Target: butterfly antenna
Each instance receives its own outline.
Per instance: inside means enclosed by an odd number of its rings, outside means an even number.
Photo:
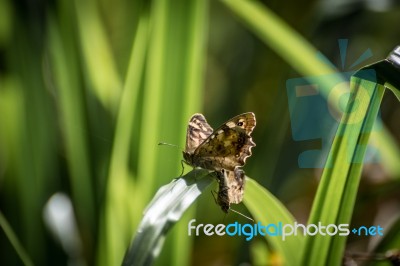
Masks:
[[[240,215],[249,220],[251,220],[254,224],[255,221],[251,218],[235,210],[231,208],[230,209],[230,210]]]
[[[182,151],[184,150],[179,146],[177,145],[164,142],[159,142],[158,145],[160,146],[164,145],[174,147],[180,149]],[[184,172],[184,164],[182,164],[186,161],[182,160],[181,161],[181,166],[182,168],[181,173],[179,177],[182,177]]]
[[[159,142],[158,144],[159,146],[163,145],[170,146],[177,148],[181,150],[184,150],[179,146],[177,145],[164,142]]]

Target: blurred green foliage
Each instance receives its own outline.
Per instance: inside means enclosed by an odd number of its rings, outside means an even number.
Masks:
[[[299,222],[307,222],[321,170],[299,168],[297,160],[299,153],[312,147],[314,143],[298,142],[292,140],[285,81],[293,77],[333,73],[335,69],[318,61],[313,53],[319,50],[336,65],[341,66],[337,39],[349,39],[347,67],[367,48],[373,50],[373,56],[358,67],[383,58],[398,43],[400,9],[396,5],[380,6],[378,1],[360,1],[352,5],[337,1],[274,1],[256,2],[249,10],[239,1],[170,1],[164,0],[142,1],[65,0],[53,1],[0,0],[0,209],[2,214],[0,236],[0,257],[4,265],[14,265],[31,260],[36,265],[56,265],[70,263],[109,265],[119,264],[141,218],[144,208],[159,187],[180,174],[181,153],[177,149],[156,146],[161,140],[184,147],[187,120],[193,112],[203,112],[213,127],[241,112],[252,111],[258,116],[254,137],[257,146],[245,169],[247,174],[271,191],[292,213]],[[197,207],[191,208],[170,235],[158,263],[175,265],[236,264],[243,262],[266,262],[262,255],[273,259],[274,254],[263,240],[253,245],[241,239],[205,237],[189,238],[186,233],[187,220],[196,217],[199,223],[227,223],[243,219],[230,212],[225,218],[208,192],[203,194]],[[397,115],[400,109],[397,98],[386,94],[382,101],[381,116],[385,126],[384,133],[373,134],[372,139],[382,144],[384,161],[364,165],[352,221],[354,225],[380,223],[389,228],[389,222],[399,216],[399,190],[398,144],[400,137]],[[79,245],[67,246],[44,222],[45,205],[56,192],[64,192],[71,200]],[[346,246],[350,250],[370,252],[377,240],[350,237]],[[393,244],[379,245],[379,252]],[[243,206],[234,206],[246,214]],[[266,205],[260,212],[269,212]]]

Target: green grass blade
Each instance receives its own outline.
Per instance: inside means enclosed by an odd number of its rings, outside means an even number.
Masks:
[[[391,84],[385,84],[386,87],[390,89],[399,101],[400,101],[400,90],[396,88],[396,87]]]
[[[281,222],[283,224],[293,224],[295,220],[288,210],[284,206],[284,205],[269,192],[255,181],[247,177],[246,188],[246,193],[243,201],[246,206],[257,222],[260,222],[264,225],[272,223],[277,224]],[[300,249],[304,244],[304,237],[299,235],[295,236],[291,236],[284,240],[279,236],[268,236],[267,234],[266,238],[273,248],[280,253],[286,265],[297,265],[300,260]]]
[[[202,1],[174,1],[170,8],[174,10],[182,10],[187,15],[182,17],[176,22],[177,15],[172,13],[170,20],[175,21],[175,25],[170,25],[176,32],[179,28],[181,37],[178,37],[179,43],[175,42],[173,49],[168,52],[171,58],[168,62],[175,61],[179,58],[177,55],[182,54],[182,58],[174,69],[180,70],[173,75],[169,74],[174,77],[171,82],[167,92],[173,92],[177,84],[179,89],[174,93],[167,93],[164,98],[163,115],[168,121],[176,121],[174,130],[169,126],[169,122],[163,127],[169,130],[164,133],[167,140],[172,140],[183,147],[186,135],[186,128],[188,119],[193,113],[201,111],[203,95],[204,85],[204,73],[206,58],[206,40],[209,17],[208,12],[208,0]],[[193,242],[191,238],[187,238],[187,224],[190,218],[196,216],[196,209],[192,208],[182,217],[181,222],[176,225],[172,235],[171,246],[170,261],[170,265],[187,265],[191,260]],[[174,163],[169,163],[165,161],[165,153],[159,155],[159,161],[162,162],[162,169],[167,169],[171,173],[175,173],[180,170],[181,153],[174,154]],[[160,261],[162,265],[165,261]],[[177,101],[181,104],[175,104]]]
[[[334,224],[350,224],[362,168],[362,164],[371,130],[377,116],[380,104],[384,91],[384,87],[375,83],[374,78],[374,71],[363,70],[358,72],[356,76],[352,78],[352,85],[351,89],[352,95],[344,115],[337,131],[336,136],[327,160],[326,164],[313,206],[309,221],[309,223],[318,224],[320,221],[323,225]],[[304,265],[336,265],[340,264],[345,245],[346,237],[337,235],[329,238],[321,235],[306,237],[306,244],[304,249],[303,262]]]
[[[259,37],[284,59],[295,69],[300,73],[306,76],[320,75],[324,75],[337,72],[336,70],[322,61],[321,59],[317,58],[318,52],[314,47],[309,44],[307,40],[294,30],[289,25],[258,1],[226,0],[221,0],[231,11],[242,20],[246,26]],[[341,80],[339,74],[337,79]]]
[[[273,259],[269,250],[266,243],[262,241],[254,241],[251,245],[250,250],[251,260],[253,263],[253,265],[263,265],[274,264],[268,262],[273,261]]]
[[[157,158],[159,150],[157,144],[160,140],[162,113],[162,108],[163,92],[165,88],[166,71],[165,67],[167,38],[167,30],[166,28],[168,24],[165,20],[167,15],[165,11],[167,7],[166,1],[155,1],[152,6],[150,13],[150,29],[148,53],[146,60],[146,67],[145,72],[142,105],[143,108],[142,113],[140,131],[140,140],[137,144],[138,154],[138,182],[137,184],[143,193],[144,201],[149,200],[156,187],[155,183],[156,181]]]
[[[191,114],[200,111],[205,47],[204,43],[207,14],[207,1],[181,1],[157,0],[152,3],[150,14],[150,32],[148,52],[142,95],[139,131],[139,138],[135,140],[134,147],[137,151],[137,180],[136,187],[142,194],[141,202],[147,202],[158,187],[167,182],[166,177],[179,175],[181,168],[180,162],[182,158],[181,151],[165,147],[156,146],[158,142],[166,142],[178,145],[184,143],[187,122]],[[177,233],[168,238],[166,244],[172,251],[161,254],[160,261],[170,264],[188,264],[190,253],[191,241],[179,238],[179,232],[174,229]],[[136,205],[136,209],[142,209],[144,205],[140,206]],[[178,242],[181,247],[176,247]]]
[[[54,180],[55,158],[53,154],[55,145],[54,136],[51,132],[55,127],[54,119],[49,102],[49,98],[41,78],[42,74],[40,66],[42,59],[38,53],[31,53],[37,46],[28,41],[28,30],[18,23],[12,31],[16,33],[13,38],[19,39],[18,43],[13,42],[8,52],[9,56],[8,62],[13,62],[8,66],[9,70],[0,74],[0,123],[1,127],[0,142],[1,171],[3,204],[2,212],[6,213],[14,227],[19,236],[33,261],[40,263],[45,256],[43,230],[40,219],[32,219],[32,217],[40,217],[42,204]],[[17,203],[19,208],[14,208]]]
[[[106,265],[120,264],[126,244],[133,230],[131,222],[131,216],[139,216],[140,214],[130,202],[136,203],[136,208],[142,205],[140,200],[141,194],[139,189],[135,190],[130,179],[132,178],[130,173],[129,166],[131,139],[133,129],[134,119],[136,115],[139,94],[145,63],[146,53],[148,42],[148,15],[143,13],[138,25],[138,27],[132,48],[130,61],[125,82],[118,113],[110,164],[107,189],[106,194],[106,204],[105,211],[100,229],[99,260]]]
[[[159,0],[153,3],[150,10],[144,8],[142,13],[149,12],[149,17],[142,18],[148,20],[146,28],[141,18],[133,46],[130,64],[119,111],[111,161],[107,196],[106,215],[102,223],[108,227],[101,226],[105,232],[101,238],[102,243],[99,249],[99,261],[104,261],[107,265],[120,263],[126,238],[132,236],[132,230],[139,224],[142,210],[156,189],[167,180],[162,177],[175,176],[180,173],[182,154],[173,149],[157,146],[157,142],[164,141],[175,144],[183,143],[187,120],[190,114],[199,111],[202,74],[204,62],[204,47],[206,2],[165,1]],[[190,255],[190,240],[178,236],[186,229],[181,227],[176,236],[171,235],[168,241],[180,242],[177,248],[175,243],[171,243],[172,251],[163,260],[171,263],[186,264]],[[132,183],[132,176],[131,171],[137,179]]]
[[[111,48],[101,17],[97,3],[95,0],[90,0],[86,1],[75,1],[75,4],[70,0],[70,5],[75,5],[75,9],[77,21],[76,22],[79,32],[82,53],[86,67],[86,73],[92,89],[94,93],[106,108],[113,113],[115,112],[119,99],[122,84]]]
[[[299,73],[308,78],[325,75],[318,83],[321,95],[323,95],[331,106],[340,112],[339,99],[341,95],[340,91],[333,91],[331,84],[339,84],[345,81],[340,73],[336,73],[336,69],[327,64],[319,55],[318,51],[302,36],[293,29],[284,21],[271,11],[259,1],[225,0],[221,0],[247,27],[293,67]],[[380,152],[382,158],[381,163],[391,176],[400,177],[400,165],[389,164],[394,160],[400,162],[400,154],[398,148],[391,144],[396,142],[386,128],[382,125],[382,131],[371,136],[371,141],[380,144],[377,148]],[[388,141],[380,141],[384,139]]]
[[[184,69],[183,97],[183,111],[181,114],[181,122],[186,127],[189,116],[196,112],[198,112],[201,107],[201,102],[197,99],[203,99],[204,77],[205,60],[206,56],[207,30],[209,17],[208,12],[208,0],[203,1],[194,1],[190,6],[191,10],[191,14],[188,19],[189,21],[189,29],[186,31],[189,36],[187,46],[187,67],[182,68]],[[183,134],[181,139],[185,139],[185,129]]]
[[[160,188],[146,209],[142,220],[139,226],[135,237],[131,245],[124,258],[123,265],[128,266],[133,265],[137,266],[146,265],[151,265],[161,250],[167,233],[174,224],[179,221],[183,214],[201,194],[207,187],[213,183],[215,179],[212,173],[205,170],[195,170],[181,178],[176,179],[170,183]]]
[[[78,82],[78,72],[76,59],[74,53],[67,54],[67,51],[74,51],[71,48],[71,40],[66,37],[68,31],[65,27],[61,29],[57,27],[57,22],[49,23],[50,61],[51,65],[54,72],[55,84],[59,98],[61,122],[61,126],[65,135],[65,146],[72,189],[72,197],[76,209],[79,222],[84,226],[88,228],[93,228],[95,216],[93,185],[91,179],[90,158],[87,137],[88,128],[85,119],[85,110],[83,92]]]
[[[2,212],[0,212],[0,226],[3,230],[6,236],[7,237],[17,253],[19,257],[22,261],[24,265],[29,266],[33,265],[32,261],[28,255],[26,251],[15,234],[10,225],[7,221]]]

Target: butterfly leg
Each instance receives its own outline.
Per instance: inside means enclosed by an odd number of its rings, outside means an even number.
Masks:
[[[182,168],[181,173],[179,177],[182,177],[184,172],[184,162],[186,161],[182,160],[181,161],[181,170]]]
[[[211,193],[213,197],[216,204],[218,204],[218,202],[216,196],[214,196],[218,193],[215,191],[211,190]]]
[[[218,196],[215,196],[219,194],[217,192],[212,190],[211,193],[214,199],[215,203],[221,207],[221,211],[222,210],[225,212],[224,217],[222,223],[224,223],[227,213],[228,215],[229,205],[227,209],[226,210],[226,206],[223,203],[218,200]],[[219,180],[218,181],[219,183]]]

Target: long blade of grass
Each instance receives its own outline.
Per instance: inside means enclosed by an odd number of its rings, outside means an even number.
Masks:
[[[284,59],[296,70],[307,78],[317,76],[326,75],[324,78],[319,80],[319,88],[322,95],[327,99],[330,106],[341,112],[339,106],[339,101],[340,93],[332,90],[331,84],[340,84],[346,80],[332,67],[323,59],[319,56],[320,54],[307,40],[294,30],[281,19],[260,2],[256,1],[228,0],[221,0],[244,24],[279,55]],[[391,135],[383,125],[381,132],[371,135],[371,141],[381,144],[377,147],[382,157],[381,163],[391,176],[396,177],[400,177],[400,169],[399,165],[390,164],[393,160],[400,161],[400,153],[396,145],[390,145],[395,142]],[[378,141],[385,138],[389,141]]]
[[[119,108],[118,113],[108,177],[108,182],[106,194],[106,205],[100,229],[100,242],[98,255],[99,260],[106,265],[112,265],[119,264],[122,258],[125,247],[126,241],[132,233],[131,217],[136,215],[134,204],[141,206],[140,201],[141,194],[139,189],[132,190],[131,180],[129,165],[131,141],[134,119],[136,114],[140,88],[144,71],[145,61],[148,42],[148,14],[144,11],[139,21],[138,27],[132,48],[130,61]]]
[[[286,224],[294,224],[295,220],[294,218],[281,202],[268,191],[254,180],[247,177],[246,184],[246,193],[243,202],[246,206],[257,222],[261,222],[262,225],[273,224],[278,225],[279,223]],[[304,237],[300,235],[292,236],[288,236],[284,241],[281,236],[269,236],[268,233],[265,237],[268,243],[272,245],[273,249],[279,252],[285,265],[297,265],[300,260],[300,249],[304,244]]]
[[[293,29],[285,22],[259,1],[225,0],[221,0],[229,9],[243,21],[245,25],[259,37],[292,66],[292,67],[305,76],[310,76],[332,74],[336,72],[335,69],[317,57],[318,51],[302,36]],[[340,80],[339,74],[336,78]]]
[[[384,87],[376,83],[377,79],[376,75],[374,71],[363,70],[358,72],[352,79],[351,91],[352,95],[336,134],[326,165],[329,165],[324,170],[309,220],[309,224],[318,224],[320,221],[323,225],[336,224],[349,224],[354,206],[360,177],[362,168],[362,160],[365,154],[366,149],[371,130],[377,116],[384,91]],[[302,260],[303,265],[336,265],[340,264],[345,245],[346,237],[337,235],[330,237],[326,237],[322,235],[306,236],[306,243]]]
[[[400,102],[400,67],[400,45],[391,52],[387,58],[378,63],[371,66],[378,71],[381,77],[385,81],[384,86],[393,92],[396,97]],[[377,245],[374,249],[374,253],[383,253],[390,252],[392,249],[398,252],[398,248],[400,245],[400,239],[399,235],[400,229],[400,217],[398,217],[393,223],[388,231],[386,231],[384,236]],[[390,163],[398,164],[398,161],[393,161]]]
[[[54,118],[49,100],[50,98],[43,83],[41,67],[42,59],[41,53],[33,51],[42,45],[45,39],[34,43],[29,41],[32,28],[28,29],[21,21],[13,20],[12,34],[7,51],[7,58],[8,71],[0,74],[0,123],[1,127],[0,140],[0,154],[2,167],[2,192],[8,192],[11,197],[4,196],[3,213],[13,213],[14,222],[13,227],[19,228],[18,232],[22,235],[23,244],[34,261],[42,263],[45,256],[45,241],[42,237],[44,233],[40,218],[42,205],[46,196],[54,183],[54,173],[57,163],[54,155],[55,147],[55,137],[52,131],[55,127]],[[15,209],[15,203],[20,207]]]
[[[74,4],[71,0],[71,5],[75,4],[75,9],[82,53],[86,67],[87,78],[92,86],[90,87],[103,105],[112,113],[115,113],[121,91],[121,79],[119,75],[111,47],[109,43],[97,4],[97,1],[91,0],[86,1],[75,1]]]
[[[137,188],[142,194],[141,202],[147,202],[159,186],[167,181],[164,177],[175,176],[180,173],[182,155],[180,151],[157,146],[157,142],[164,141],[178,145],[184,142],[187,123],[190,114],[200,111],[201,103],[202,80],[203,73],[205,45],[204,41],[207,13],[207,1],[183,1],[157,0],[152,2],[150,14],[150,22],[151,28],[145,74],[143,85],[143,92],[141,104],[141,113],[139,129],[139,141],[136,141],[134,146],[137,151]],[[189,239],[179,237],[179,233],[170,236],[167,240],[179,242],[180,247],[171,242],[166,244],[170,251],[161,253],[160,262],[171,264],[188,264],[191,243]],[[136,204],[135,208],[140,210],[144,207]],[[178,229],[182,232],[183,228]]]
[[[204,83],[204,69],[206,58],[206,42],[209,16],[208,15],[208,1],[172,1],[171,10],[181,10],[179,14],[185,14],[185,16],[181,15],[179,20],[176,19],[177,16],[169,10],[170,16],[169,20],[175,23],[170,25],[174,32],[179,30],[180,34],[178,38],[179,42],[175,42],[168,53],[170,57],[169,62],[176,61],[177,65],[174,69],[179,70],[174,73],[167,74],[172,77],[170,82],[170,86],[165,88],[167,92],[164,97],[164,104],[163,108],[164,126],[167,139],[175,141],[184,145],[187,122],[190,115],[201,110],[202,106],[203,93]],[[170,264],[175,265],[186,265],[190,262],[192,247],[192,239],[187,238],[187,224],[190,218],[195,216],[196,212],[195,208],[191,208],[177,225],[173,233],[170,254]],[[165,161],[165,153],[159,155],[160,166],[158,169],[168,170],[171,174],[177,171],[176,165],[179,165],[182,158],[180,152],[173,157],[173,163]],[[171,131],[170,121],[175,121],[175,128]],[[179,54],[182,54],[182,59],[177,61]],[[175,93],[172,93],[177,86]]]
[[[22,245],[8,222],[4,216],[2,212],[0,212],[0,226],[3,230],[5,234],[14,248],[17,253],[19,257],[22,261],[24,265],[29,266],[33,265],[32,261],[28,255],[26,251]]]
[[[386,88],[388,88],[396,97],[400,102],[400,46],[397,46],[388,56],[386,59],[365,68],[371,68],[375,70],[378,74],[380,79]],[[398,147],[397,143],[392,137],[388,131],[382,130],[379,135],[373,132],[371,138],[376,147]],[[382,156],[382,158],[385,162],[385,166],[389,173],[395,174],[395,177],[399,177],[400,173],[396,170],[399,168],[398,159],[400,156],[400,150],[396,148],[392,150],[394,156]],[[374,134],[376,136],[374,139]]]
[[[73,38],[69,38],[69,31],[68,24],[63,24],[64,27],[59,27],[54,20],[49,26],[50,60],[55,79],[54,81],[57,92],[60,96],[59,98],[61,122],[61,127],[63,131],[65,140],[65,146],[72,190],[72,196],[76,209],[79,222],[84,228],[93,228],[95,224],[95,213],[93,187],[90,165],[89,146],[87,139],[88,128],[85,119],[85,110],[83,92],[79,86],[76,56],[73,52]]]

